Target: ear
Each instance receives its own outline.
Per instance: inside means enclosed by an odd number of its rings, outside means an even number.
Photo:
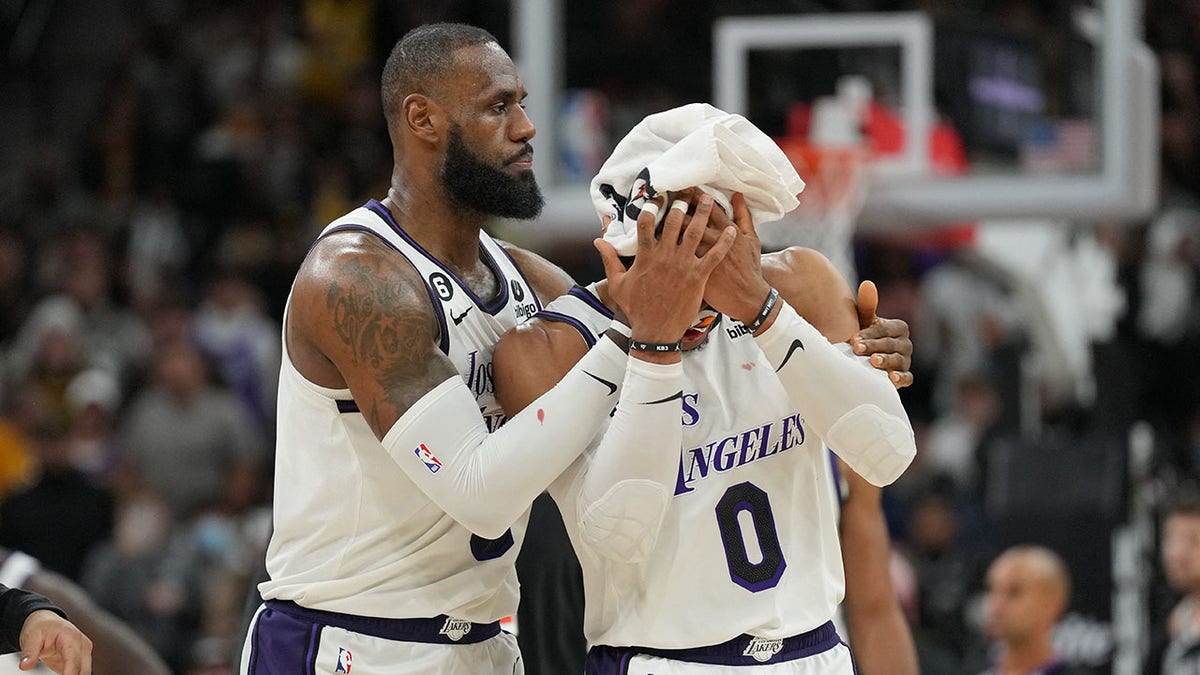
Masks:
[[[445,113],[444,109],[438,104],[424,95],[415,93],[406,96],[402,103],[403,123],[408,130],[417,138],[427,142],[436,143],[440,138],[443,132]]]

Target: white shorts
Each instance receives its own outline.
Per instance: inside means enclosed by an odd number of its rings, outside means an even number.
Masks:
[[[752,672],[756,675],[857,675],[849,647],[841,640],[831,622],[807,633],[780,640],[769,640],[743,635],[722,644],[693,649],[661,650],[633,647],[598,646],[589,649],[585,670],[586,675],[713,675],[717,673],[733,673]]]
[[[380,619],[313,610],[289,602],[267,601],[255,614],[244,645],[239,673],[243,675],[409,675],[432,673],[451,675],[523,675],[524,671],[515,637],[499,629],[499,624],[473,624],[444,616],[428,619]]]

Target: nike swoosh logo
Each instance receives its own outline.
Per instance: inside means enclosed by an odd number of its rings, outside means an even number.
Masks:
[[[472,308],[470,306],[465,309],[461,315],[457,316],[451,315],[452,320],[455,325],[459,325],[465,318]]]
[[[776,370],[777,373],[783,368],[797,349],[804,350],[804,347],[802,343],[799,339],[794,339],[786,355],[781,364]]]
[[[679,391],[674,394],[668,397],[658,400],[645,402],[641,405],[650,405],[669,402],[670,401],[677,400],[682,398],[682,391]]]
[[[614,394],[617,388],[617,385],[609,381],[599,377],[587,371],[582,371],[587,375],[609,388],[608,396]]]

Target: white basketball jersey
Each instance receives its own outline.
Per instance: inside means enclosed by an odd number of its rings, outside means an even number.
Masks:
[[[740,323],[723,317],[702,348],[682,355],[685,378],[681,410],[684,438],[672,501],[650,558],[639,564],[615,562],[589,551],[578,530],[576,497],[572,486],[584,461],[577,461],[552,488],[579,556],[585,580],[585,631],[590,644],[677,649],[717,644],[744,633],[771,639],[787,637],[813,629],[832,619],[844,590],[830,454],[817,436],[804,425],[802,412],[795,410],[764,355]],[[547,318],[572,316],[571,324],[598,334],[608,322],[578,290],[547,305]]]
[[[406,476],[375,437],[347,389],[327,389],[305,379],[292,365],[285,342],[279,389],[274,507],[275,529],[266,554],[270,580],[259,586],[264,599],[290,600],[313,609],[384,618],[420,618],[443,614],[478,623],[490,622],[516,613],[518,592],[514,563],[524,533],[528,512],[500,540],[488,541],[474,535],[436,506]],[[381,238],[414,266],[424,279],[439,321],[440,344],[470,388],[490,429],[498,427],[505,419],[494,398],[492,353],[501,334],[540,310],[535,294],[508,254],[485,233],[480,233],[480,256],[497,277],[501,289],[496,298],[486,303],[401,229],[386,208],[374,200],[327,226],[321,237],[343,231],[367,231]]]

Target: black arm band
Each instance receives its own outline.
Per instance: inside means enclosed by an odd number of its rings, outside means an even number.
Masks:
[[[644,342],[636,340],[630,340],[629,345],[630,350],[642,351],[659,353],[678,352],[682,350],[682,341],[678,341],[673,343],[658,343]]]
[[[777,302],[779,298],[779,293],[775,288],[771,288],[769,293],[763,305],[755,319],[749,324],[745,324],[745,328],[752,334],[759,329],[766,320]]]

